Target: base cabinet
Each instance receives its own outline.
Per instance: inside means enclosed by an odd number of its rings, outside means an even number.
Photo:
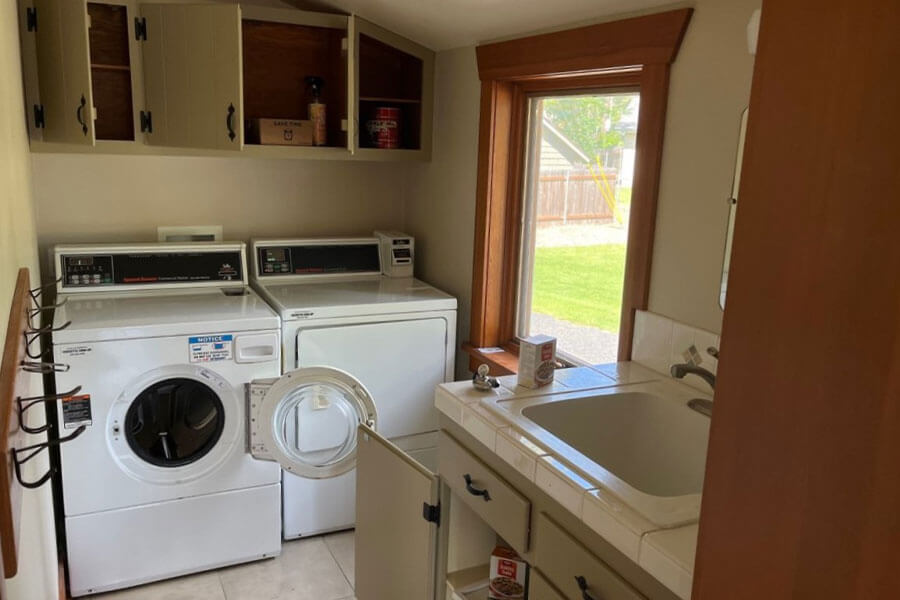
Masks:
[[[488,564],[492,550],[498,544],[510,546],[532,565],[528,587],[530,600],[644,600],[648,598],[544,512],[534,512],[534,502],[445,430],[440,431],[438,446],[438,474],[432,473],[371,429],[360,426],[357,467],[356,595],[359,600],[382,600],[386,598],[421,598],[437,600],[486,597],[485,585],[489,574]],[[659,598],[672,598],[664,592]]]

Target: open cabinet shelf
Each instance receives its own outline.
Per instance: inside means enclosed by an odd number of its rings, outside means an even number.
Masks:
[[[347,120],[347,53],[345,47],[347,29],[257,20],[245,18],[242,23],[244,115],[245,122],[256,119],[309,120],[308,106],[313,98],[305,78],[312,76],[319,77],[324,81],[321,100],[326,106],[327,147],[347,148],[347,133],[340,125]],[[255,143],[246,136],[246,144]]]
[[[129,44],[130,27],[127,6],[92,2],[87,4],[89,18],[89,39],[91,82],[93,105],[96,111],[95,134],[97,140],[110,140],[131,141],[135,140],[131,60]]]

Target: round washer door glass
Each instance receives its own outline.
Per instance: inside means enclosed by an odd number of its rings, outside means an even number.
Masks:
[[[364,423],[374,428],[376,423],[376,409],[368,390],[356,379],[344,371],[326,367],[309,367],[290,372],[279,379],[267,390],[259,405],[259,426],[251,429],[262,435],[261,441],[266,453],[288,471],[305,477],[316,478],[334,477],[355,468],[358,425]]]
[[[222,434],[225,422],[225,415],[222,400],[210,387],[199,381],[187,378],[170,378],[155,383],[140,392],[128,408],[125,418],[124,434],[131,449],[144,461],[160,467],[178,467],[190,464],[202,458],[215,446]]]

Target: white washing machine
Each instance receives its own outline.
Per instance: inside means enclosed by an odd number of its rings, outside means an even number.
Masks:
[[[253,379],[278,376],[281,368],[279,318],[247,285],[245,244],[239,243],[79,246],[57,246],[54,250],[60,306],[54,316],[53,360],[70,365],[69,371],[56,374],[58,392],[71,391],[57,409],[61,436],[86,426],[78,437],[61,445],[61,469],[71,594],[75,597],[279,554],[281,541],[279,465],[253,459],[248,452],[245,386]]]
[[[433,404],[434,386],[453,379],[457,299],[410,276],[390,277],[386,273],[411,274],[413,240],[399,235],[380,238],[386,252],[379,252],[379,238],[295,239],[257,240],[252,243],[253,267],[251,282],[282,318],[282,344],[284,377],[316,388],[320,379],[340,370],[348,390],[357,389],[361,393],[346,392],[344,402],[333,402],[323,397],[292,403],[280,417],[286,420],[281,439],[270,443],[291,455],[293,464],[283,462],[283,535],[287,539],[353,527],[355,523],[355,476],[356,424],[366,421],[365,402],[373,402],[378,431],[429,468],[435,469],[438,416]],[[251,386],[258,398],[265,398],[271,381]],[[282,395],[272,388],[269,401],[277,403]]]

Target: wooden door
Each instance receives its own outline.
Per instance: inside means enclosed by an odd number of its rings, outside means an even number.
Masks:
[[[243,143],[241,36],[241,11],[239,5],[199,5],[141,4],[141,12],[147,23],[147,39],[143,47],[144,77],[147,110],[152,113],[153,131],[145,137],[148,143],[158,145],[233,150],[239,150]]]
[[[355,593],[358,600],[413,599],[430,599],[434,597],[437,548],[437,525],[425,519],[422,507],[438,505],[438,479],[401,450],[366,426],[360,426],[357,461],[357,519],[355,539]]]
[[[765,1],[751,96],[748,129],[718,371],[718,380],[701,514],[693,599],[703,600],[900,599],[900,276],[900,153],[897,148],[900,137],[900,10],[882,0],[822,3],[809,0]]]
[[[434,75],[434,52],[424,47],[356,16],[351,19],[353,70],[351,89],[354,94],[353,103],[355,118],[353,122],[353,153],[369,159],[385,159],[406,156],[427,159],[431,154]],[[373,147],[367,123],[376,119],[374,111],[380,107],[396,108],[400,115],[399,148],[387,150]]]
[[[44,113],[43,141],[87,145],[95,144],[89,41],[88,35],[89,23],[86,2],[82,0],[34,0],[33,5],[37,15],[37,26],[35,34],[39,79],[39,94]]]

